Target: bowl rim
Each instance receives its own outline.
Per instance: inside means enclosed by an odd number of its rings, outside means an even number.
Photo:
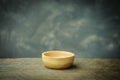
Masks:
[[[74,57],[76,55],[72,52],[66,51],[61,50],[63,51],[57,50],[53,50],[49,51],[45,51],[42,53],[42,57],[55,58],[59,58],[57,59],[62,58],[67,58]],[[68,54],[72,54],[70,56],[60,57],[55,57],[47,56],[44,54],[49,54],[49,52],[64,52]]]

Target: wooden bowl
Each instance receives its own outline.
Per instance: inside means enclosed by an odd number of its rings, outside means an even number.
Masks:
[[[45,51],[47,52],[43,52],[42,55],[42,60],[44,65],[48,68],[59,69],[63,69],[71,67],[73,63],[74,59],[74,53],[69,52],[65,51]]]

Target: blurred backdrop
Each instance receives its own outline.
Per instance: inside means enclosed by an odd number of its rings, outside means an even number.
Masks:
[[[87,58],[120,58],[120,8],[118,0],[0,0],[0,56],[1,58],[12,57],[41,57],[41,53],[44,51],[51,50],[64,50],[74,52],[76,55],[76,57]]]

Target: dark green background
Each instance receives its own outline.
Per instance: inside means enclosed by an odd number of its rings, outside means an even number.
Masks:
[[[118,0],[0,0],[0,56],[1,58],[8,57],[41,57],[41,53],[44,51],[51,50],[62,50],[71,51],[75,53],[76,57],[89,58],[87,57],[94,58],[120,58],[120,49],[119,51],[120,45],[120,8]]]

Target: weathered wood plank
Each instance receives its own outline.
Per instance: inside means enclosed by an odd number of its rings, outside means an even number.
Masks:
[[[78,58],[80,59],[75,59],[74,64],[71,68],[63,70],[59,70],[49,69],[45,67],[44,66],[41,59],[39,58],[16,58],[12,59],[0,59],[0,80],[120,80],[120,59],[86,59]]]

